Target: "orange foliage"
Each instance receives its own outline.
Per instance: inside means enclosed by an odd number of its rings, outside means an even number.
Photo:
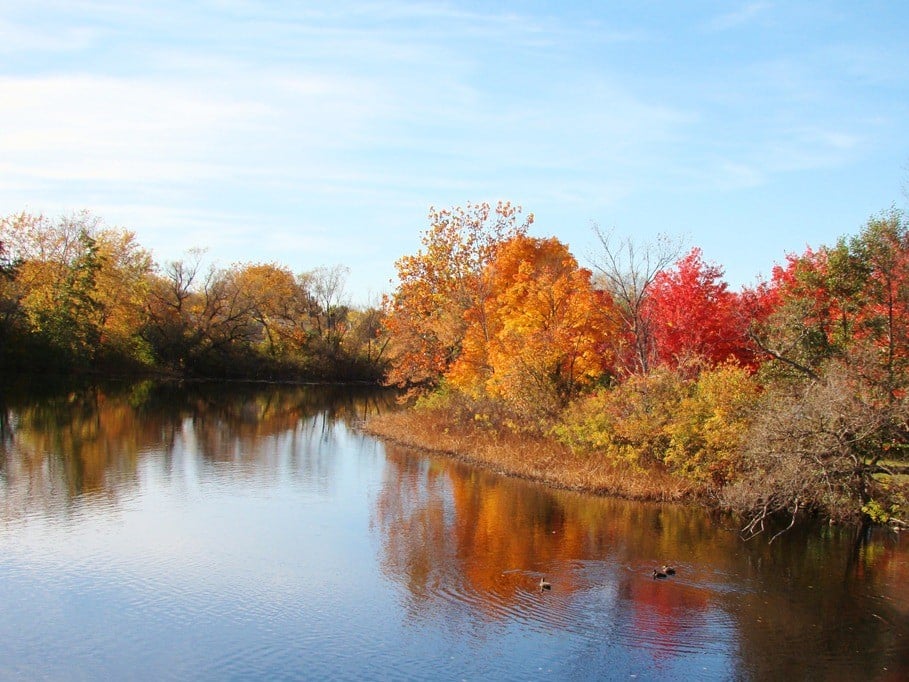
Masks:
[[[482,273],[498,244],[517,235],[524,234],[534,218],[531,213],[523,223],[517,222],[522,208],[500,201],[494,210],[487,204],[468,204],[466,209],[431,210],[429,217],[431,226],[422,239],[423,247],[417,254],[399,259],[395,264],[400,282],[396,292],[385,300],[386,313],[384,325],[391,338],[389,383],[400,385],[434,385],[458,356],[466,327],[465,311],[481,308],[486,297]]]
[[[580,388],[597,380],[611,368],[606,339],[619,332],[619,323],[608,295],[592,288],[590,271],[580,268],[566,246],[554,238],[536,239],[521,235],[500,245],[482,277],[487,295],[482,305],[469,311],[461,354],[446,376],[457,387],[471,393],[498,397],[527,413],[561,408]]]

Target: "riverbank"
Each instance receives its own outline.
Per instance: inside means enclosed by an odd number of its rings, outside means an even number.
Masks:
[[[534,481],[554,487],[636,500],[661,501],[678,501],[698,499],[705,492],[692,484],[657,469],[645,470],[612,465],[593,456],[578,453],[551,439],[498,430],[478,423],[454,421],[444,409],[408,409],[371,417],[363,426],[363,430],[380,438],[416,449],[447,456],[506,475]]]

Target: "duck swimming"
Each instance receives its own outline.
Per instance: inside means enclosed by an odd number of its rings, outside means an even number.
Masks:
[[[653,571],[653,579],[664,579],[668,577],[668,573],[655,569]]]
[[[551,590],[551,584],[544,579],[546,578],[541,578],[539,585],[540,592],[543,592],[545,590]]]
[[[660,572],[662,572],[668,575],[675,575],[676,573],[676,569],[671,566],[663,565],[660,570]]]

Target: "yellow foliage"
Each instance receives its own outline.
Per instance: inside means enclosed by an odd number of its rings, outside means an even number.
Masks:
[[[563,442],[575,449],[598,453],[613,462],[625,462],[636,466],[657,462],[663,463],[669,470],[701,483],[725,484],[734,477],[742,441],[750,425],[751,411],[758,397],[758,386],[747,370],[732,363],[703,370],[697,378],[686,378],[681,372],[659,368],[645,375],[633,376],[615,388],[580,400],[568,408],[554,434]]]

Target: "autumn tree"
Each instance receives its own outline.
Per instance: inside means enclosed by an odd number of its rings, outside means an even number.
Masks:
[[[446,374],[453,384],[467,391],[502,399],[520,414],[540,418],[552,418],[580,389],[600,379],[612,367],[608,339],[619,331],[618,320],[608,294],[593,290],[590,271],[580,267],[565,245],[554,238],[536,239],[521,235],[500,243],[483,274],[483,285],[486,295],[481,306],[466,311],[467,326],[460,355]]]
[[[244,307],[258,331],[251,342],[268,357],[275,358],[283,356],[293,348],[296,325],[308,307],[306,295],[300,288],[293,274],[288,268],[273,263],[263,264],[248,264],[236,266],[236,284],[245,300]]]
[[[23,317],[22,308],[20,303],[21,295],[16,283],[16,272],[18,264],[11,259],[5,244],[0,240],[0,365],[7,362],[13,362],[13,355],[11,348],[20,345],[17,341],[19,336],[23,331]]]
[[[818,511],[835,518],[855,518],[864,510],[878,509],[889,494],[875,476],[887,473],[893,461],[904,460],[909,440],[909,404],[906,399],[909,301],[909,230],[902,212],[892,210],[870,220],[858,236],[840,239],[835,246],[806,251],[801,257],[789,256],[786,266],[775,269],[772,296],[777,304],[765,323],[755,328],[755,340],[771,361],[762,368],[765,390],[760,414],[745,451],[745,474],[729,493],[727,503],[747,515],[750,530],[760,529],[768,516],[787,511],[794,520],[800,511]]]
[[[389,349],[390,368],[388,382],[401,386],[434,386],[460,354],[467,323],[465,312],[471,309],[482,310],[487,293],[482,275],[498,244],[526,232],[533,219],[532,213],[521,222],[521,207],[500,201],[493,209],[488,203],[468,204],[466,208],[431,209],[429,215],[430,228],[422,235],[422,247],[416,254],[401,258],[395,264],[399,282],[397,288],[385,301],[386,312],[383,323],[392,340]]]
[[[157,361],[166,367],[176,370],[184,369],[191,352],[198,343],[193,320],[196,293],[192,287],[200,271],[202,254],[201,250],[192,250],[187,258],[168,262],[161,266],[150,278],[146,320],[141,331],[143,337],[152,349]]]
[[[58,354],[63,362],[85,364],[101,358],[139,358],[141,352],[136,344],[141,318],[143,291],[142,286],[150,265],[150,255],[136,243],[132,233],[116,228],[106,228],[100,219],[86,211],[53,221],[41,215],[17,214],[0,220],[0,234],[16,263],[14,282],[18,311],[35,348],[42,346],[44,355]]]
[[[702,361],[710,365],[716,365],[732,358],[742,363],[752,360],[747,333],[747,321],[741,313],[738,296],[729,290],[719,266],[704,262],[701,250],[695,247],[672,268],[663,270],[656,275],[644,306],[644,318],[652,336],[653,344],[652,354],[656,361],[674,368],[682,367],[694,361]]]
[[[310,303],[309,316],[318,346],[318,352],[330,358],[337,356],[341,350],[341,345],[348,328],[347,319],[351,307],[345,302],[346,282],[350,269],[341,265],[330,266],[323,266],[301,274],[300,282],[308,291]]]
[[[659,235],[653,243],[637,243],[632,238],[617,239],[612,231],[604,231],[595,225],[594,230],[600,244],[600,252],[590,260],[598,274],[598,284],[610,294],[617,307],[626,333],[624,337],[617,337],[616,356],[625,375],[637,372],[646,373],[652,365],[653,345],[651,322],[646,314],[645,307],[649,291],[658,273],[665,269],[680,255],[683,241],[679,238],[673,239],[665,235]]]
[[[145,320],[145,305],[148,295],[149,276],[153,268],[152,254],[139,244],[134,233],[126,230],[103,228],[96,235],[96,243],[101,266],[96,276],[97,301],[100,308],[100,342],[103,353],[123,358],[129,358],[143,363],[150,361],[149,349],[138,334]]]

